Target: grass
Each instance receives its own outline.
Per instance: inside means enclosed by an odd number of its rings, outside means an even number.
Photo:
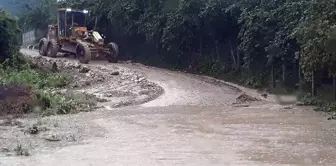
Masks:
[[[317,111],[321,111],[330,113],[334,114],[336,111],[336,102],[324,99],[318,96],[315,97],[310,94],[311,93],[305,93],[307,94],[299,95],[298,97],[301,102],[305,105],[310,106],[314,106],[318,107],[314,110]]]
[[[64,94],[58,93],[55,89],[64,88],[72,82],[71,76],[61,72],[56,73],[45,71],[35,67],[31,67],[27,61],[25,64],[22,64],[18,67],[8,67],[4,65],[0,66],[0,86],[7,94],[2,95],[5,99],[0,100],[0,113],[5,112],[10,115],[13,112],[17,113],[19,112],[26,113],[33,112],[43,116],[74,113],[80,112],[77,110],[86,111],[95,105],[95,100],[91,101],[92,96],[88,96],[83,94],[77,94],[69,92]],[[6,106],[15,104],[19,102],[18,100],[7,99],[11,96],[15,97],[15,95],[19,96],[24,94],[21,92],[24,92],[25,97],[23,102],[22,107],[25,106],[25,108],[23,109],[18,108],[19,111],[2,109],[1,104],[5,107]],[[13,90],[9,92],[7,87],[12,87]]]
[[[31,86],[35,89],[55,88],[59,88],[64,87],[69,84],[69,76],[68,76],[63,73],[48,73],[33,69],[27,68],[22,70],[12,69],[0,69],[0,82],[2,85],[15,84],[22,84]]]
[[[71,114],[81,112],[86,112],[91,111],[91,108],[95,106],[97,102],[99,102],[97,98],[96,97],[81,93],[77,93],[71,92],[64,94],[53,93],[47,92],[42,92],[38,93],[43,95],[38,96],[41,97],[35,101],[48,101],[50,106],[44,109],[43,110],[39,104],[35,104],[34,112],[39,114],[41,116],[46,116],[64,114]]]

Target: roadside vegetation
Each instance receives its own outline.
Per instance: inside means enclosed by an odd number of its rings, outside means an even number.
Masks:
[[[24,58],[19,52],[19,40],[18,35],[20,30],[18,27],[16,19],[4,11],[0,10],[0,63],[1,61],[0,70],[0,117],[9,115],[20,116],[29,113],[35,113],[43,116],[47,115],[64,114],[72,113],[76,111],[80,111],[82,106],[85,107],[88,105],[92,106],[95,104],[89,101],[89,97],[83,94],[65,93],[58,93],[57,89],[65,88],[72,81],[71,76],[61,72],[51,72],[34,66],[32,62]]]
[[[121,49],[121,56],[126,59],[130,59],[148,64],[196,73],[204,74],[233,81],[250,87],[267,89],[271,92],[299,92],[302,98],[313,100],[321,100],[334,102],[336,98],[336,70],[335,48],[336,36],[335,27],[336,23],[335,2],[331,0],[279,0],[275,1],[263,0],[115,0],[98,0],[84,1],[70,0],[57,2],[56,0],[30,0],[29,2],[17,1],[24,14],[20,20],[20,25],[26,29],[33,29],[46,30],[47,25],[55,20],[54,14],[56,7],[69,7],[81,9],[86,9],[90,10],[89,26],[93,27],[92,20],[97,17],[97,30],[104,34],[108,40],[117,41]],[[42,20],[37,18],[47,18]]]

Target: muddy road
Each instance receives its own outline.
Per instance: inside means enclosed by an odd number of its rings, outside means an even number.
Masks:
[[[120,165],[159,166],[167,165],[209,166],[215,165],[222,166],[239,166],[244,165],[253,166],[300,165],[304,166],[313,165],[336,165],[336,122],[327,120],[320,113],[314,112],[309,108],[299,107],[291,105],[280,105],[273,101],[271,96],[267,100],[262,98],[259,94],[252,90],[239,87],[249,95],[261,99],[252,102],[236,104],[236,98],[242,94],[238,89],[230,85],[204,77],[143,66],[138,64],[111,64],[96,61],[88,65],[93,67],[102,66],[106,68],[116,67],[139,72],[146,76],[148,80],[155,83],[163,88],[164,92],[161,96],[143,104],[117,108],[113,108],[108,105],[94,112],[54,117],[49,117],[43,120],[50,122],[57,121],[61,132],[70,128],[76,128],[77,134],[85,134],[85,139],[69,144],[64,144],[57,142],[44,145],[34,150],[34,154],[28,157],[6,156],[0,157],[0,165],[9,166],[13,165],[44,166],[62,165],[81,166],[89,165],[102,166],[110,165],[115,166]],[[61,126],[72,126],[67,128]]]

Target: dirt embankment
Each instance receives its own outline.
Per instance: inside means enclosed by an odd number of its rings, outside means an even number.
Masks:
[[[141,104],[156,98],[163,93],[163,89],[154,83],[148,81],[145,76],[140,73],[124,68],[117,67],[112,64],[100,65],[90,64],[86,65],[80,64],[75,60],[69,59],[57,58],[53,59],[39,56],[31,56],[33,52],[20,51],[26,55],[25,57],[31,61],[31,65],[52,72],[62,72],[66,73],[72,77],[71,83],[66,87],[62,89],[53,89],[54,93],[70,94],[77,93],[84,93],[90,96],[95,96],[93,100],[99,99],[97,105],[96,109],[103,110],[112,110],[119,107]],[[94,136],[100,136],[104,135],[104,130],[98,126],[92,128],[93,124],[88,122],[86,125],[90,125],[90,130],[84,125],[76,122],[76,116],[82,115],[65,115],[61,116],[37,117],[30,117],[22,119],[4,118],[0,119],[0,155],[29,155],[34,152],[34,149],[38,147],[52,147],[81,141]],[[91,130],[95,130],[93,133]]]
[[[73,59],[55,59],[38,56],[25,56],[30,59],[34,65],[52,71],[61,71],[67,73],[72,77],[72,81],[66,89],[58,89],[58,91],[66,92],[70,91],[81,92],[98,97],[104,102],[98,105],[108,108],[113,108],[141,104],[156,98],[163,93],[163,89],[159,86],[147,80],[145,76],[138,72],[123,68],[118,68],[112,64],[100,65],[91,64],[85,65],[79,63]]]

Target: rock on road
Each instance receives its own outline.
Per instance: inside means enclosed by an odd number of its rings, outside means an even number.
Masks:
[[[73,117],[80,120],[82,124],[91,123],[104,129],[105,135],[98,137],[93,137],[78,144],[70,146],[42,149],[31,157],[6,157],[0,158],[0,165],[59,166],[57,165],[82,166],[90,165],[99,166],[109,165],[114,166],[122,165],[141,166],[237,166],[247,165],[252,166],[300,165],[304,166],[313,165],[336,165],[336,123],[332,121],[327,121],[326,118],[308,108],[288,107],[282,106],[270,101],[262,101],[254,102],[242,107],[237,107],[233,105],[240,92],[230,86],[213,84],[199,77],[188,74],[147,67],[133,64],[117,64],[118,67],[123,67],[142,72],[152,81],[163,87],[165,93],[157,99],[142,105],[115,109],[101,110],[89,113],[83,113]],[[89,65],[116,65],[103,62],[93,62]]]

